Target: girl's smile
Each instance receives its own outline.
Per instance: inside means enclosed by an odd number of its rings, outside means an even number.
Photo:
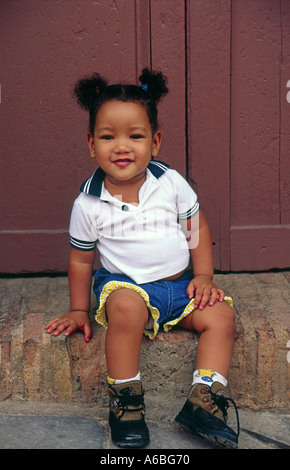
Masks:
[[[130,186],[132,190],[135,186],[138,191],[145,179],[146,169],[152,157],[157,155],[161,144],[161,134],[158,130],[153,137],[151,127],[146,110],[141,104],[134,102],[125,102],[114,100],[103,104],[97,115],[95,126],[94,135],[88,134],[87,139],[92,158],[95,158],[98,164],[106,174],[105,181],[106,188],[116,194],[122,194],[122,188]]]

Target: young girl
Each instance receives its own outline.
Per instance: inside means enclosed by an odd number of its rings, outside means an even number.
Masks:
[[[90,154],[97,164],[96,172],[81,185],[81,192],[73,206],[70,227],[71,247],[69,263],[70,312],[49,322],[45,328],[48,333],[69,335],[77,329],[83,330],[85,341],[90,341],[91,329],[89,318],[91,279],[96,245],[99,251],[102,268],[95,273],[94,291],[97,297],[98,306],[96,320],[106,328],[106,357],[108,373],[108,391],[110,402],[109,421],[113,443],[122,447],[140,447],[149,444],[149,432],[145,422],[144,392],[139,371],[139,358],[143,332],[153,339],[161,326],[166,331],[178,323],[183,328],[195,330],[201,334],[196,357],[196,368],[188,398],[176,420],[194,432],[227,447],[237,447],[238,436],[226,423],[227,410],[226,388],[233,347],[234,329],[234,315],[229,298],[213,282],[212,242],[209,229],[194,192],[182,176],[162,162],[154,160],[160,150],[161,136],[157,121],[157,104],[168,91],[163,74],[144,69],[140,78],[141,86],[129,85],[110,85],[97,74],[79,81],[75,87],[75,94],[80,105],[89,111],[89,129],[87,140]]]

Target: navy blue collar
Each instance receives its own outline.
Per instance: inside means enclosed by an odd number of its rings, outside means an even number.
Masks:
[[[84,193],[99,197],[101,196],[102,186],[103,181],[105,176],[105,172],[99,167],[98,167],[92,176],[85,181],[81,186],[80,191]],[[157,179],[165,173],[169,167],[169,165],[163,162],[159,161],[151,160],[147,168],[153,175]]]

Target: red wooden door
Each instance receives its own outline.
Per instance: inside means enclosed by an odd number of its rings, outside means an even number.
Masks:
[[[289,231],[290,221],[289,157],[290,121],[290,85],[290,4],[288,0],[210,0],[188,0],[177,2],[173,0],[116,0],[112,2],[80,2],[73,0],[42,2],[35,0],[20,2],[1,0],[0,6],[1,81],[0,132],[1,165],[0,210],[0,273],[67,271],[68,229],[71,206],[81,182],[93,172],[94,166],[88,154],[85,136],[87,129],[87,116],[74,102],[71,96],[72,86],[80,76],[97,71],[114,83],[122,80],[135,82],[142,68],[148,64],[168,75],[169,94],[160,106],[159,116],[163,139],[160,157],[189,179],[197,193],[212,230],[215,256],[215,267],[220,270],[253,270],[290,267]]]
[[[231,270],[262,270],[272,268],[290,267],[290,185],[289,181],[290,167],[290,106],[286,99],[287,93],[286,86],[290,76],[290,3],[286,0],[279,2],[268,0],[255,0],[247,1],[237,0],[232,3],[232,75],[231,100]]]
[[[286,98],[288,91],[286,87],[290,76],[290,3],[286,0],[279,2],[272,0],[226,0],[219,2],[203,2],[199,0],[193,0],[188,2],[189,158],[189,177],[196,181],[199,196],[212,228],[215,250],[215,265],[217,269],[237,271],[266,270],[274,268],[285,268],[290,266],[290,188],[289,184],[290,162],[289,156],[290,140],[290,105]]]
[[[187,5],[187,60],[188,82],[188,151],[189,179],[197,190],[201,206],[208,220],[212,233],[214,247],[215,269],[230,270],[230,151],[230,92],[231,88],[230,77],[231,51],[231,0],[225,0],[214,2],[206,2],[199,0],[188,0]]]
[[[0,221],[0,272],[11,273],[51,271],[62,272],[67,271],[68,247],[68,227],[71,208],[82,181],[96,169],[89,157],[86,141],[87,116],[74,101],[71,94],[74,84],[79,77],[98,71],[113,83],[124,81],[135,83],[143,67],[152,64],[154,68],[163,69],[168,76],[172,93],[160,107],[160,122],[165,134],[160,157],[186,175],[185,76],[184,9],[183,1],[177,9],[174,1],[122,0],[95,2],[80,2],[76,0],[50,1],[28,0],[22,2],[0,1],[1,82],[0,133],[1,168]]]
[[[94,168],[90,160],[86,143],[87,117],[71,97],[74,84],[81,76],[98,71],[112,80],[136,80],[136,37],[135,0],[117,0],[113,2],[80,2],[76,0],[49,1],[27,0],[20,2],[1,0],[0,5],[1,84],[0,126],[1,178],[0,210],[1,214],[0,227],[0,271],[10,273],[29,272],[66,271],[68,255],[68,227],[72,203],[77,194],[81,182],[93,172]]]

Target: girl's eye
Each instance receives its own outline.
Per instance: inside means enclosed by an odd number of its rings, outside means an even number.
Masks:
[[[113,136],[109,135],[105,135],[101,136],[101,139],[104,140],[109,140],[113,139]]]
[[[140,139],[142,139],[144,137],[140,134],[135,134],[130,137],[135,140]]]

